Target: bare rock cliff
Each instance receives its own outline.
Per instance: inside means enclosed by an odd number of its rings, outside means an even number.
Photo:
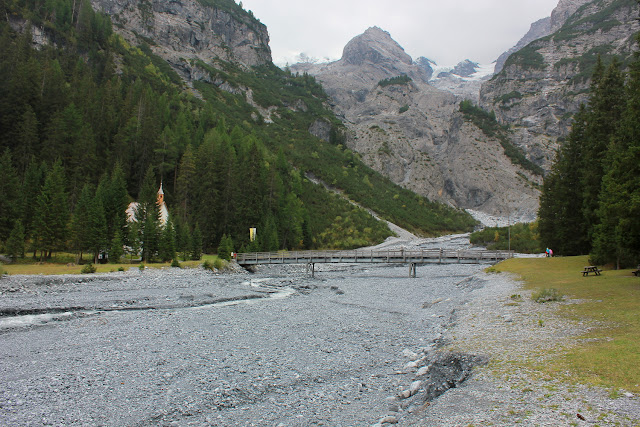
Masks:
[[[516,133],[515,141],[527,153],[530,160],[548,170],[553,162],[558,143],[570,130],[572,116],[578,110],[581,103],[587,102],[591,75],[599,54],[606,63],[615,55],[623,61],[631,57],[636,48],[634,36],[640,29],[638,19],[638,3],[634,0],[561,0],[552,15],[550,24],[553,32],[546,36],[536,40],[509,56],[502,71],[481,86],[480,103],[485,110],[493,110],[501,123],[510,125]]]
[[[462,208],[470,208],[498,215],[517,214],[524,219],[532,219],[537,209],[538,191],[533,183],[539,179],[509,161],[498,141],[487,137],[475,126],[464,120],[459,110],[459,101],[452,93],[439,90],[430,85],[428,70],[414,62],[386,31],[374,27],[352,40],[345,48],[341,60],[327,64],[296,64],[290,67],[293,72],[306,72],[315,76],[323,85],[330,97],[334,110],[347,126],[349,133],[347,146],[359,153],[367,164],[399,184],[419,194]],[[403,82],[390,85],[388,79],[406,75]]]
[[[154,40],[153,51],[165,59],[188,80],[191,78],[190,60],[198,59],[208,63],[215,59],[219,59],[247,67],[270,63],[271,57],[267,28],[239,6],[216,7],[206,6],[196,0],[92,0],[93,7],[110,15],[114,25],[114,29],[135,45],[146,39]]]

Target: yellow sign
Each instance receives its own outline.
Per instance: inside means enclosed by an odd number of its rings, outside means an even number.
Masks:
[[[250,228],[250,240],[251,242],[255,241],[256,237],[256,228]]]

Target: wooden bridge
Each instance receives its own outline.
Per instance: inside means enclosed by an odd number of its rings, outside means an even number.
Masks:
[[[416,266],[426,264],[493,264],[513,257],[513,251],[461,250],[433,249],[403,250],[397,249],[395,250],[356,250],[344,251],[340,250],[330,251],[289,251],[273,252],[241,253],[236,255],[236,260],[239,265],[246,267],[254,265],[275,264],[306,264],[314,276],[315,263],[376,263],[399,264],[410,264],[409,277],[416,277]]]

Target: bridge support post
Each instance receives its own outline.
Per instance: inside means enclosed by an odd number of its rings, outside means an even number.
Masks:
[[[307,264],[307,272],[311,272],[311,275],[314,279],[315,275],[315,263],[310,262],[310,263]]]
[[[410,263],[409,266],[409,278],[415,278],[416,276],[416,268],[417,264],[415,263]]]

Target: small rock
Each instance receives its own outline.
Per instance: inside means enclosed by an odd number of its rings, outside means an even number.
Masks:
[[[394,416],[386,416],[379,421],[380,424],[386,424],[384,423],[391,424],[397,424],[398,422],[397,418]]]
[[[422,376],[427,374],[429,370],[429,367],[427,366],[423,366],[425,367],[422,367],[417,371],[416,376]]]
[[[630,398],[636,397],[633,395],[635,394],[633,394],[629,392],[626,392],[624,393],[625,397]]]
[[[412,383],[409,390],[411,393],[411,395],[413,395],[417,393],[420,388],[422,384],[422,381],[418,380]]]
[[[402,352],[403,356],[413,360],[417,359],[419,357],[418,354],[408,349],[404,349]]]
[[[413,369],[417,367],[418,365],[419,364],[415,361],[410,361],[412,362],[408,362],[405,366],[405,369]]]

